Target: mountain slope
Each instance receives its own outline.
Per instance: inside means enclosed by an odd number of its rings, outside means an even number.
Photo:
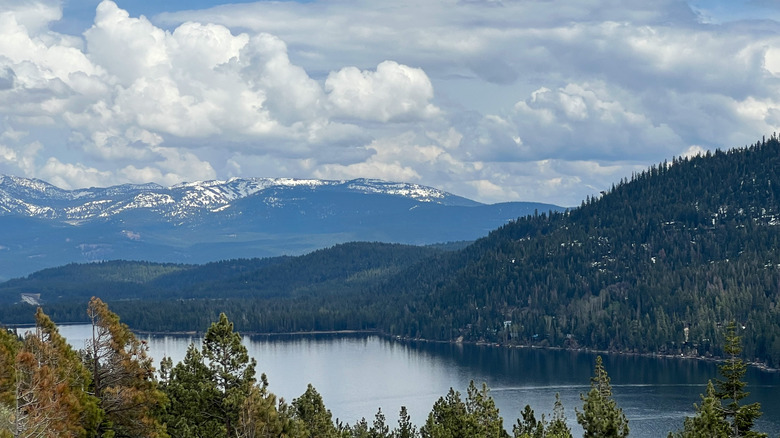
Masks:
[[[532,203],[482,204],[432,188],[419,185],[372,180],[332,181],[258,178],[188,183],[167,188],[154,184],[120,186],[67,191],[38,180],[0,175],[0,279],[23,275],[45,268],[69,263],[121,259],[184,263],[204,263],[223,259],[262,257],[304,253],[347,241],[380,241],[397,243],[422,244],[476,239],[509,220],[541,210],[561,210],[554,205]]]
[[[264,266],[247,273],[245,261],[228,261],[220,265],[221,275],[211,275],[208,267],[192,267],[142,284],[146,299],[131,301],[139,292],[122,287],[106,288],[112,307],[134,328],[156,330],[196,330],[201,319],[225,310],[240,330],[277,332],[352,329],[373,329],[401,337],[611,350],[624,352],[703,356],[722,355],[723,328],[730,320],[739,322],[746,358],[775,367],[780,367],[780,184],[780,142],[775,137],[752,146],[663,163],[618,184],[598,199],[589,199],[572,211],[535,214],[506,223],[462,250],[407,253],[408,263],[397,263],[398,255],[371,258],[373,244],[331,248],[305,257],[264,261]],[[2,287],[16,301],[20,292],[59,290],[50,282],[34,286],[32,277]],[[83,305],[56,304],[56,299],[45,309],[65,321],[83,317]],[[0,312],[1,322],[22,314],[24,308],[14,305]],[[362,258],[370,258],[373,264],[364,267]]]
[[[283,206],[289,199],[283,192],[291,192],[297,194],[308,192],[343,192],[387,195],[419,202],[450,206],[477,206],[479,203],[432,188],[414,184],[386,182],[379,180],[359,179],[347,181],[308,180],[285,178],[235,178],[225,181],[206,181],[181,184],[167,188],[154,184],[135,185],[129,184],[104,188],[95,188],[75,190],[63,190],[41,180],[0,175],[0,214],[55,219],[74,224],[119,216],[128,211],[137,210],[157,213],[163,221],[174,222],[201,214],[216,213],[231,207],[231,202],[256,196],[261,197],[264,204],[271,207]]]
[[[664,163],[619,184],[598,200],[587,199],[581,207],[568,212],[524,218],[503,226],[470,247],[439,262],[436,271],[425,265],[406,273],[404,278],[393,282],[393,288],[416,302],[416,311],[395,312],[379,325],[395,324],[400,335],[494,341],[561,346],[581,346],[622,351],[703,355],[720,353],[721,327],[731,320],[741,322],[747,355],[778,367],[780,360],[780,229],[777,225],[780,205],[780,143],[774,138],[749,147]]]

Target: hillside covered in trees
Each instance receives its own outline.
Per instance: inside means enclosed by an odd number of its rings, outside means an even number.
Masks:
[[[537,419],[531,406],[527,404],[509,432],[486,384],[469,383],[465,399],[452,388],[435,402],[424,423],[413,423],[406,409],[401,405],[397,428],[388,424],[380,406],[371,425],[364,418],[351,425],[334,420],[317,390],[310,383],[304,393],[289,403],[270,392],[266,374],[257,375],[257,364],[224,312],[207,329],[200,348],[191,343],[183,360],[175,364],[170,358],[163,358],[158,369],[153,366],[147,347],[99,298],[92,298],[86,308],[92,334],[81,351],[72,349],[50,318],[38,307],[35,315],[36,325],[20,337],[9,330],[0,330],[0,438],[35,437],[117,437],[184,438],[189,437],[230,438],[288,437],[361,438],[573,438],[558,394],[550,418]],[[728,327],[725,347],[730,356],[719,369],[723,378],[710,383],[693,416],[685,419],[682,429],[668,436],[672,438],[696,438],[767,437],[753,430],[754,420],[762,415],[759,403],[743,404],[745,363],[739,358],[740,340],[733,322]],[[581,394],[582,409],[575,409],[577,423],[581,424],[585,437],[629,437],[629,421],[613,398],[609,375],[598,355],[588,394]]]
[[[600,196],[586,199],[580,207],[563,213],[541,212],[515,220],[463,249],[362,243],[346,244],[299,257],[228,261],[197,266],[118,262],[70,266],[44,271],[0,285],[0,297],[7,303],[18,301],[21,293],[40,293],[46,311],[57,321],[83,321],[83,305],[91,295],[102,296],[134,329],[158,331],[197,330],[224,311],[241,331],[286,332],[321,330],[373,330],[393,336],[451,341],[489,342],[645,353],[723,356],[724,325],[734,319],[740,327],[746,359],[780,367],[780,145],[774,136],[750,146],[664,162],[620,182]],[[32,320],[32,307],[16,303],[0,310],[0,321],[8,323]]]

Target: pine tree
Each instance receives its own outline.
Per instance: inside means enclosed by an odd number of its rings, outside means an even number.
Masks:
[[[22,346],[20,339],[11,332],[4,329],[0,329],[0,405],[11,406],[15,403],[15,383],[16,379],[15,372],[15,359]]]
[[[551,420],[547,426],[545,433],[545,438],[572,438],[572,434],[570,429],[567,424],[563,405],[560,399],[559,393],[556,393],[552,416]]]
[[[726,335],[726,344],[723,351],[729,356],[724,363],[719,366],[719,371],[723,378],[715,381],[715,396],[721,400],[729,402],[722,409],[723,415],[730,423],[728,436],[733,438],[740,437],[749,437],[754,438],[767,436],[764,434],[752,431],[754,421],[762,415],[760,404],[756,402],[748,405],[740,405],[740,401],[750,394],[743,390],[747,383],[743,379],[747,366],[740,357],[741,350],[741,340],[736,331],[736,323],[732,322],[727,326]]]
[[[225,437],[226,433],[224,421],[214,415],[214,406],[220,402],[221,395],[216,386],[216,380],[211,370],[205,365],[202,354],[194,344],[190,344],[183,360],[171,368],[167,379],[162,380],[162,388],[169,400],[163,417],[167,424],[167,430],[171,437],[175,438],[193,436]],[[165,370],[166,366],[161,365],[161,371]]]
[[[236,429],[236,436],[240,438],[269,438],[285,436],[290,436],[285,434],[290,428],[287,424],[287,420],[276,407],[277,401],[275,395],[267,390],[268,386],[268,382],[265,374],[261,374],[260,385],[254,385],[251,389],[243,404],[240,414],[238,425]]]
[[[126,325],[120,322],[119,317],[108,309],[107,305],[98,298],[93,297],[89,302],[88,311],[92,326],[92,337],[87,343],[87,349],[83,352],[85,364],[92,374],[92,393],[99,401],[99,405],[105,415],[98,427],[97,437],[128,436],[141,436],[152,438],[167,436],[158,417],[166,396],[158,389],[151,360],[147,353],[148,347],[144,342],[139,341]]]
[[[307,389],[300,397],[293,400],[292,405],[295,414],[295,418],[302,422],[305,432],[303,436],[310,438],[334,438],[339,435],[333,423],[331,412],[325,406],[322,397],[311,384],[308,384]]]
[[[11,393],[4,396],[0,430],[4,431],[0,436],[27,437],[83,437],[93,435],[100,420],[100,411],[97,406],[97,400],[86,393],[85,388],[89,385],[90,377],[77,354],[59,333],[57,327],[39,308],[36,313],[36,327],[26,334],[22,343],[5,331],[0,336],[0,360],[4,364],[2,374],[12,380],[4,382],[11,385]],[[9,364],[10,354],[16,352]],[[4,384],[4,393],[9,388]]]
[[[412,422],[406,407],[402,406],[399,413],[398,426],[393,432],[393,438],[413,438],[418,436],[416,428]]]
[[[566,419],[563,406],[560,400],[560,396],[556,393],[551,422],[547,422],[543,414],[540,420],[536,420],[534,412],[530,405],[526,405],[524,409],[521,413],[521,417],[513,427],[513,432],[514,438],[572,438],[571,430],[566,423]]]
[[[429,414],[425,424],[421,427],[420,431],[422,438],[444,438],[463,437],[467,436],[467,413],[466,406],[461,399],[459,393],[451,387],[446,397],[441,397],[435,402],[431,412]]]
[[[696,413],[693,417],[689,417],[685,419],[683,430],[675,434],[670,434],[670,438],[697,438],[701,437],[720,438],[727,438],[729,435],[729,423],[724,419],[723,411],[720,400],[715,393],[714,386],[710,380],[707,387],[706,395],[702,395],[702,400],[701,405],[694,404]]]
[[[473,381],[471,381],[467,390],[466,406],[468,418],[469,430],[469,436],[491,438],[509,437],[503,427],[503,420],[493,399],[489,394],[489,389],[484,382],[479,390]]]
[[[375,418],[369,431],[369,436],[372,438],[390,438],[390,432],[389,428],[386,424],[386,418],[384,414],[380,407],[375,415]]]
[[[202,348],[203,356],[207,361],[210,372],[220,396],[214,405],[210,406],[210,413],[223,421],[226,435],[230,437],[234,435],[234,429],[238,421],[239,413],[255,382],[255,375],[256,359],[250,359],[246,348],[241,342],[241,336],[233,330],[233,323],[229,321],[225,314],[221,313],[218,321],[210,326],[205,335]]]
[[[100,412],[95,398],[88,395],[85,391],[90,379],[78,355],[59,333],[57,327],[39,308],[35,315],[36,327],[25,335],[23,342],[4,330],[0,335],[0,367],[2,395],[0,414],[0,436],[17,437],[80,437],[93,435],[100,418]]]
[[[613,399],[610,380],[603,365],[601,356],[597,356],[594,375],[591,379],[591,389],[586,396],[581,395],[581,399],[584,403],[582,412],[576,411],[577,420],[584,430],[584,438],[625,438],[629,435],[628,421],[622,411]]]
[[[423,438],[467,437],[490,438],[504,438],[509,436],[503,428],[503,421],[493,399],[489,395],[489,390],[484,382],[480,390],[471,380],[467,393],[466,402],[462,401],[458,392],[451,388],[446,397],[442,397],[434,404],[433,408],[420,432]]]
[[[371,438],[370,429],[368,423],[363,416],[354,426],[350,427],[349,425],[343,426],[339,426],[340,434],[341,438]]]
[[[517,419],[516,423],[513,427],[513,434],[514,438],[544,438],[545,430],[545,420],[543,414],[541,420],[537,420],[533,410],[530,405],[526,405],[524,409],[521,413],[521,418]]]
[[[65,420],[49,428],[50,433],[56,432],[58,436],[90,436],[94,434],[103,415],[99,407],[99,400],[85,392],[91,382],[91,376],[78,354],[60,333],[53,321],[39,307],[35,314],[36,324],[35,331],[26,338],[24,348],[35,355],[39,368],[49,368],[54,391],[49,396],[54,402],[53,410],[58,411]],[[43,389],[44,394],[49,391]]]

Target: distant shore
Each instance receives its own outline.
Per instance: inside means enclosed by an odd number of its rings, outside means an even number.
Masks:
[[[376,335],[390,340],[407,343],[414,342],[446,344],[465,344],[488,347],[501,348],[534,349],[547,350],[570,351],[608,355],[619,355],[658,358],[690,360],[697,360],[709,362],[720,362],[726,358],[671,354],[626,352],[593,349],[584,347],[574,348],[499,343],[479,341],[447,340],[433,340],[421,338],[412,338],[395,335],[391,335],[375,329],[365,329],[363,330],[332,330],[288,332],[254,332],[250,331],[240,332],[242,336],[265,337],[296,336],[337,335]],[[148,335],[199,336],[205,335],[205,331],[171,331],[173,332],[133,330],[134,333]],[[747,365],[769,373],[780,372],[780,368],[773,368],[761,363],[746,361]]]

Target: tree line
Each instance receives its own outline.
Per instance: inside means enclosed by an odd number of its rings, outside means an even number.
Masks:
[[[0,437],[152,437],[218,437],[437,438],[568,438],[573,436],[557,393],[551,418],[537,418],[529,404],[508,431],[486,385],[471,382],[464,397],[454,388],[435,402],[424,423],[417,427],[402,406],[397,425],[389,425],[380,407],[371,423],[364,418],[351,425],[333,419],[322,398],[313,386],[289,403],[270,392],[266,375],[256,376],[256,359],[250,358],[238,332],[224,313],[208,327],[200,349],[191,343],[183,360],[174,364],[170,358],[162,358],[158,371],[152,365],[147,348],[102,300],[93,297],[86,309],[93,333],[83,350],[75,351],[60,334],[54,322],[38,308],[35,327],[21,337],[8,330],[0,330]],[[669,438],[715,437],[763,437],[767,435],[752,430],[754,421],[761,413],[759,404],[743,404],[745,364],[740,357],[741,343],[732,323],[726,331],[728,359],[719,367],[723,378],[709,384],[693,416],[686,419],[682,430],[669,434]],[[613,398],[609,379],[601,358],[597,356],[589,392],[581,395],[582,407],[575,410],[577,422],[582,426],[585,438],[629,437],[628,420]]]
[[[708,357],[726,357],[723,329],[732,319],[744,327],[742,345],[747,360],[780,369],[780,254],[776,250],[780,245],[780,141],[774,136],[747,147],[672,159],[623,180],[599,196],[587,198],[579,207],[566,212],[539,212],[510,222],[470,245],[453,251],[376,243],[347,243],[299,257],[225,261],[199,266],[115,262],[66,266],[0,284],[0,322],[30,322],[32,312],[24,305],[14,304],[22,293],[40,293],[45,311],[60,321],[83,321],[83,305],[91,295],[100,295],[136,329],[154,331],[199,331],[225,311],[244,332],[294,332],[324,330],[374,330],[400,338],[478,342]]]

